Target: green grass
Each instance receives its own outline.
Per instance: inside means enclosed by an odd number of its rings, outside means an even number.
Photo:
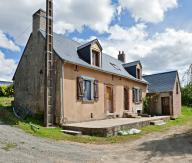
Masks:
[[[0,108],[3,107],[9,107],[11,105],[11,101],[13,101],[13,98],[7,97],[0,97]]]
[[[191,122],[192,124],[192,108],[186,107],[182,107],[182,116],[175,120],[171,120],[167,121],[166,125],[160,126],[148,126],[141,128],[142,132],[141,134],[124,136],[116,136],[110,137],[104,138],[106,137],[86,136],[74,136],[65,134],[61,132],[61,128],[57,127],[58,128],[45,128],[44,129],[42,119],[44,118],[40,115],[39,115],[35,117],[29,117],[25,120],[23,121],[19,120],[13,115],[12,110],[8,107],[10,104],[11,99],[4,98],[0,98],[0,105],[6,106],[8,108],[4,109],[0,108],[0,120],[7,124],[15,126],[21,129],[26,132],[35,136],[57,140],[61,140],[77,142],[82,143],[101,144],[122,143],[128,141],[137,139],[147,134],[154,132],[161,132],[167,130],[173,126],[180,125],[184,125]],[[32,128],[30,124],[31,123],[35,125],[40,128],[38,129]]]

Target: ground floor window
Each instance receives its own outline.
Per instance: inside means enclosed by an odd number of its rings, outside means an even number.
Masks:
[[[90,80],[84,80],[84,97],[83,95],[84,100],[89,100],[87,101],[93,100],[93,82]]]
[[[77,96],[78,100],[85,101],[97,101],[99,97],[98,96],[98,80],[96,80],[93,78],[88,77],[84,76],[82,76],[77,78]]]
[[[136,104],[138,104],[142,102],[142,90],[139,88],[133,88],[133,93],[132,91],[133,97],[133,102]]]

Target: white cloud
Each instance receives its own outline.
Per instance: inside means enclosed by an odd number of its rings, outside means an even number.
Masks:
[[[119,0],[119,3],[123,9],[128,9],[132,15],[133,18],[137,21],[141,20],[142,21],[146,22],[157,23],[163,21],[165,14],[168,10],[177,7],[177,0]]]
[[[93,2],[92,0],[63,0],[58,0],[55,4],[55,14],[56,18],[55,29],[56,31],[61,33],[65,33],[66,30],[73,31],[74,29],[81,30],[85,25],[90,27],[90,28],[99,32],[104,32],[108,30],[108,27],[112,19],[113,15],[115,11],[112,5],[110,0],[98,0]]]
[[[8,39],[6,35],[0,30],[0,48],[4,48],[7,49],[14,51],[20,51],[20,49],[12,40]]]
[[[4,54],[0,51],[0,80],[10,80],[8,81],[12,80],[13,75],[15,71],[17,65],[16,64],[14,60],[12,59],[6,59]]]
[[[81,30],[85,26],[91,27],[90,28],[99,32],[103,32],[107,30],[110,23],[114,14],[115,10],[110,0],[97,0],[93,2],[93,0],[54,0],[54,20],[55,26],[54,30],[58,33],[64,33],[67,31]],[[32,14],[40,8],[45,9],[45,0],[13,0],[15,1],[10,0],[4,1],[5,0],[0,0],[0,12],[1,10],[0,18],[1,22],[0,24],[0,28],[3,32],[8,33],[16,38],[16,42],[22,45],[26,43],[28,37],[31,31],[32,19]],[[23,33],[21,32],[26,31]]]

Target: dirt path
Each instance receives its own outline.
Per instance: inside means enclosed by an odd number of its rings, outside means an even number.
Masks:
[[[41,163],[53,163],[82,162],[111,162],[142,163],[147,163],[152,162],[156,163],[160,162],[162,163],[166,162],[183,163],[192,162],[192,134],[190,131],[190,126],[175,127],[166,132],[147,135],[144,137],[135,141],[129,142],[123,144],[109,145],[90,145],[84,144],[72,143],[61,141],[54,141],[46,139],[40,138],[35,137],[25,133],[19,129],[6,125],[0,124],[0,163],[18,163],[32,163],[36,162]]]

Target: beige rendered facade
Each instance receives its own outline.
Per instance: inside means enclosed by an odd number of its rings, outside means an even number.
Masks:
[[[142,98],[144,98],[146,94],[147,85],[142,83],[129,80],[130,79],[123,78],[109,74],[104,73],[78,66],[77,70],[75,65],[66,63],[64,66],[64,118],[65,122],[76,122],[93,120],[100,119],[104,119],[110,116],[118,117],[122,117],[125,111],[124,100],[124,87],[129,88],[128,91],[129,108],[128,112],[132,113],[136,113],[143,110],[143,106],[142,102],[138,104],[133,103],[132,92],[132,88],[137,87],[142,89]],[[79,101],[77,99],[77,77],[82,76],[82,75],[96,79],[99,81],[99,96],[98,101],[87,102]],[[106,105],[105,97],[107,85],[111,87],[113,91],[112,92],[113,113],[110,113]]]

